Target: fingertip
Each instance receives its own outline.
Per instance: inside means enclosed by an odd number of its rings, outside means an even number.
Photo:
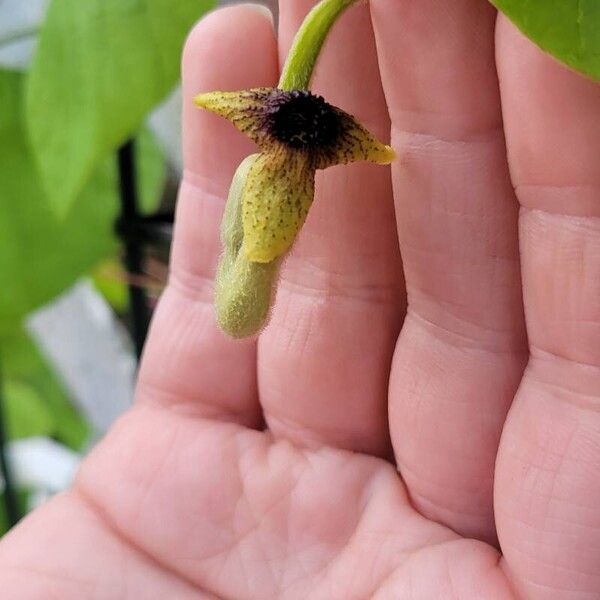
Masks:
[[[193,101],[203,92],[238,90],[256,87],[267,87],[276,84],[279,69],[276,42],[272,19],[262,6],[251,4],[243,4],[219,9],[208,14],[194,26],[185,43],[182,62],[183,104],[183,142],[185,170],[203,179],[209,179],[225,189],[238,163],[252,151],[252,144],[234,129],[231,124],[208,112],[199,110]]]
[[[274,16],[271,10],[266,6],[261,4],[253,3],[246,3],[238,6],[244,7],[249,10],[253,10],[264,17],[269,20],[269,21],[274,30],[275,25],[274,20]]]
[[[226,50],[234,50],[236,45],[248,39],[259,45],[270,37],[274,38],[274,18],[272,12],[263,5],[251,3],[246,3],[219,8],[208,13],[198,21],[187,36],[184,46],[182,64],[184,78],[186,66],[193,65],[197,58],[206,58],[205,52],[209,50],[214,53]]]

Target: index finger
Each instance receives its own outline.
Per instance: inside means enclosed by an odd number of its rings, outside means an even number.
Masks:
[[[234,90],[275,84],[278,76],[277,49],[272,21],[260,6],[242,5],[216,11],[201,21],[188,37],[183,58],[183,137],[185,172],[179,193],[169,281],[154,318],[139,377],[138,394],[145,403],[172,407],[177,405],[202,416],[228,419],[249,425],[259,425],[262,419],[257,397],[255,342],[232,341],[217,328],[212,301],[215,269],[220,250],[220,222],[226,196],[233,174],[243,157],[254,152],[251,143],[224,120],[195,108],[191,99],[200,92],[214,90]]]

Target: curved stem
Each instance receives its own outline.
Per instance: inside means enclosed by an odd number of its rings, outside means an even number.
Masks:
[[[344,11],[360,0],[323,0],[307,15],[296,35],[285,64],[279,82],[278,87],[284,91],[308,89],[317,60],[324,43],[333,25]]]

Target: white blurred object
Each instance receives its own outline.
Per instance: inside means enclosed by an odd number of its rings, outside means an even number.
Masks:
[[[51,439],[43,436],[13,441],[7,445],[7,457],[10,462],[15,485],[19,488],[28,490],[28,510],[32,510],[40,506],[54,495],[70,487],[82,459],[80,455]],[[4,481],[0,476],[0,493],[4,488]]]
[[[31,59],[36,44],[38,30],[43,19],[49,0],[0,0],[0,68],[18,69],[22,70],[26,69]]]
[[[81,461],[81,457],[75,452],[47,437],[33,437],[10,442],[7,447],[7,454],[10,461],[15,485],[21,488],[33,489],[36,494],[46,497],[68,488],[71,484]]]
[[[28,495],[27,502],[27,511],[29,512],[34,510],[38,508],[46,502],[52,498],[53,494],[46,490],[38,489],[33,491]]]
[[[130,341],[124,328],[118,321],[110,307],[89,281],[84,280],[59,297],[55,301],[30,315],[26,320],[25,326],[40,349],[52,364],[72,399],[95,429],[97,434],[101,434],[107,430],[117,417],[127,410],[132,402],[136,369],[136,360],[132,350]]]
[[[181,107],[182,103],[181,88],[178,86],[162,104],[155,109],[148,119],[148,124],[171,167],[181,176],[183,169],[182,147],[181,138]]]

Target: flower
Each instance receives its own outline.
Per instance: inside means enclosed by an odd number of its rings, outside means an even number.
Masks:
[[[243,251],[250,262],[269,263],[281,256],[289,249],[305,220],[313,200],[315,170],[362,160],[387,165],[396,157],[392,148],[380,142],[350,115],[328,103],[322,98],[304,90],[285,91],[277,88],[258,88],[235,92],[212,92],[199,95],[194,99],[195,105],[230,120],[235,127],[250,137],[259,147],[260,153],[249,170],[242,194]]]

